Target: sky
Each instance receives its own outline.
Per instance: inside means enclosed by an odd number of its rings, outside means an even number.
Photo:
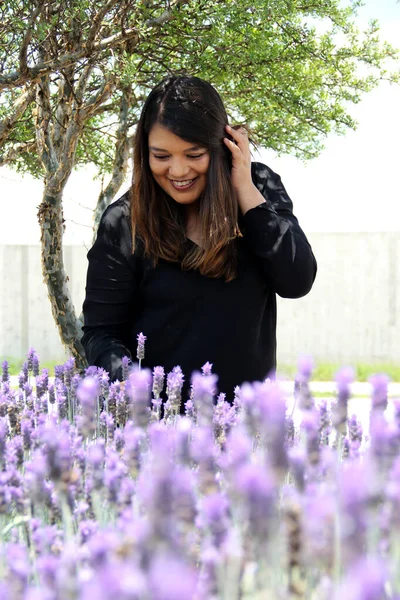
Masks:
[[[339,232],[400,231],[400,187],[398,183],[400,168],[400,85],[394,86],[382,81],[379,87],[365,96],[359,104],[351,107],[350,112],[359,125],[355,132],[350,130],[343,136],[329,135],[325,142],[325,149],[318,158],[306,163],[291,156],[279,156],[268,150],[262,150],[254,159],[265,163],[280,175],[294,205],[294,212],[304,232]],[[0,221],[0,244],[40,243],[40,235],[37,220],[37,208],[41,201],[42,183],[28,176],[22,176],[4,167],[0,171],[0,195],[2,202],[2,217]],[[90,247],[92,237],[91,218],[100,188],[100,181],[93,181],[94,169],[87,168],[74,173],[67,184],[64,195],[64,217],[66,221],[64,244],[83,244]],[[394,0],[366,0],[365,5],[359,12],[358,24],[365,27],[371,18],[377,18],[380,22],[382,38],[398,46],[400,27],[400,4]],[[128,181],[120,190],[120,195],[130,186]]]

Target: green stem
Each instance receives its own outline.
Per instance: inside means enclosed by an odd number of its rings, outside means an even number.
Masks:
[[[339,507],[336,505],[334,528],[334,579],[335,587],[339,585],[341,577],[341,528]]]
[[[66,540],[70,543],[73,539],[74,535],[74,531],[73,518],[71,512],[64,494],[61,494],[61,507],[64,530],[66,534]]]

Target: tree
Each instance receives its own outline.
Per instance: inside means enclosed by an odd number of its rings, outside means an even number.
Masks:
[[[8,0],[0,6],[0,164],[9,164],[43,178],[44,190],[39,212],[41,232],[43,274],[48,289],[54,317],[62,339],[82,367],[84,362],[80,338],[80,326],[69,294],[62,256],[62,196],[67,179],[76,165],[90,162],[96,165],[100,173],[111,173],[111,179],[99,199],[96,219],[118,191],[126,171],[130,136],[147,92],[166,74],[187,72],[207,79],[215,85],[223,97],[231,120],[248,123],[253,128],[255,141],[266,147],[308,159],[321,152],[324,137],[331,131],[342,133],[356,125],[348,112],[349,105],[357,102],[382,79],[398,80],[398,74],[389,71],[388,62],[398,56],[393,48],[378,39],[378,23],[372,22],[364,35],[355,28],[354,19],[360,1],[351,0],[345,8],[339,0],[318,0],[310,4],[303,0],[254,0],[250,5],[244,0],[160,0],[100,0],[95,3],[88,0]]]

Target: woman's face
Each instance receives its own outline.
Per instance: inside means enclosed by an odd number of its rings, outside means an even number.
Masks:
[[[164,191],[178,203],[186,205],[194,203],[205,189],[206,183],[206,178],[210,160],[210,155],[206,148],[194,145],[181,139],[159,124],[155,124],[150,131],[148,140],[149,148],[149,164],[154,178]]]

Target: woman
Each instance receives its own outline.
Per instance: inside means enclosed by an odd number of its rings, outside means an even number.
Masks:
[[[182,400],[187,401],[191,374],[209,361],[218,377],[218,392],[224,392],[228,401],[232,402],[234,387],[245,381],[261,380],[274,374],[276,367],[276,294],[286,298],[300,298],[309,292],[316,276],[317,266],[312,250],[292,211],[292,203],[278,175],[262,163],[252,163],[246,130],[231,130],[221,98],[210,84],[196,77],[167,77],[154,88],[145,102],[135,135],[133,184],[131,190],[107,208],[103,215],[95,244],[89,252],[86,297],[83,305],[84,335],[82,341],[89,364],[102,367],[110,373],[111,380],[122,379],[121,359],[125,354],[135,360],[137,336],[142,331],[147,337],[145,357],[141,366],[164,366],[166,373],[179,364],[185,376]]]

